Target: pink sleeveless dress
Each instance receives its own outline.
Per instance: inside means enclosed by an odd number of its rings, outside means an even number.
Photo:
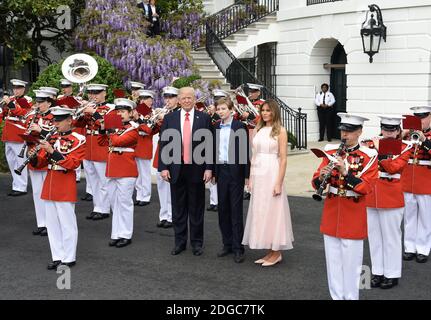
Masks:
[[[279,169],[278,139],[270,137],[272,127],[262,127],[256,134],[252,142],[253,157],[251,163],[251,173],[250,178],[252,190],[247,216],[242,244],[247,245],[252,249],[271,249],[275,251],[292,249],[293,235],[289,205],[284,183],[283,183],[281,195],[274,197],[273,190],[277,180]]]

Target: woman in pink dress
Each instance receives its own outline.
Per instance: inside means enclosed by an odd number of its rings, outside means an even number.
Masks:
[[[269,249],[267,256],[254,262],[265,266],[270,266],[274,265],[282,260],[281,250],[292,249],[293,236],[289,205],[284,185],[284,181],[287,159],[287,132],[281,123],[280,108],[275,100],[267,100],[263,105],[260,111],[260,118],[253,133],[252,147],[253,153],[249,183],[249,187],[252,195],[250,200],[243,239],[242,243],[253,249]]]

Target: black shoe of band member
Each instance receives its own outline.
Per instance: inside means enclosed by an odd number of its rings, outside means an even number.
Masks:
[[[27,194],[27,192],[18,191],[14,190],[12,190],[9,194],[8,192],[8,196],[14,196],[12,197],[22,196]]]
[[[159,221],[156,226],[159,228],[164,228],[165,224],[166,224],[167,220],[161,220],[163,221]]]
[[[48,236],[47,228],[45,227],[44,227],[40,234],[40,236]]]
[[[109,218],[110,215],[108,214],[104,214],[97,212],[96,212],[92,219],[93,221],[106,219]]]
[[[163,227],[163,228],[167,229],[168,228],[172,228],[173,227],[173,223],[168,221],[166,221]]]
[[[91,194],[87,193],[82,197],[81,196],[81,200],[86,201],[93,201],[93,196]]]
[[[211,204],[205,209],[208,211],[214,211],[214,207],[216,207],[212,204]]]
[[[407,261],[411,261],[412,260],[416,257],[416,253],[404,252],[403,255],[403,260]]]
[[[384,279],[384,276],[382,275],[372,275],[370,283],[371,287],[374,288],[380,287],[380,286]]]
[[[385,277],[380,286],[381,289],[389,289],[397,285],[398,285],[398,278],[387,278]]]
[[[195,247],[197,248],[193,248],[193,255],[197,256],[201,256],[203,253],[203,249],[200,247]]]
[[[428,259],[428,256],[426,255],[421,254],[417,254],[416,257],[416,262],[421,263],[426,263]]]
[[[146,206],[150,204],[150,202],[148,201],[141,201],[141,206]]]
[[[56,270],[57,268],[61,263],[61,261],[57,260],[55,261],[53,261],[48,264],[47,267],[48,270]]]
[[[214,205],[213,211],[216,212],[218,212],[218,205]]]
[[[111,247],[117,246],[116,245],[120,239],[111,239],[108,244],[109,244],[110,248]]]
[[[74,262],[61,262],[61,266],[74,267],[72,266],[76,265],[76,261],[72,261]]]
[[[86,215],[86,219],[91,220],[92,220],[94,216],[97,212],[91,212],[87,217]]]
[[[125,247],[126,246],[132,243],[132,240],[131,239],[127,239],[121,238],[121,240],[120,238],[116,244],[116,247],[119,248]]]
[[[44,228],[45,227],[38,227],[36,230],[32,231],[32,234],[36,236],[36,235],[40,235]]]

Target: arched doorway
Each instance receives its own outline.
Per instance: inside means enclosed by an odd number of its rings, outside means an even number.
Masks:
[[[334,107],[334,111],[332,125],[333,126],[332,131],[336,138],[340,138],[340,132],[338,129],[340,118],[336,115],[338,111],[339,112],[346,112],[346,101],[347,81],[345,67],[347,63],[347,56],[343,46],[339,42],[334,49],[331,58],[331,69],[330,82],[331,92],[334,94],[336,102]]]

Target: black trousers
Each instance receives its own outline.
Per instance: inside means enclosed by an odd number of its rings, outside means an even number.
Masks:
[[[227,165],[218,165],[217,189],[218,195],[218,205],[219,225],[222,235],[223,244],[225,248],[229,248],[236,252],[244,253],[244,246],[241,244],[244,232],[243,213],[243,200],[244,180],[240,181],[232,177],[229,168],[232,165],[225,164]]]
[[[175,236],[175,247],[186,247],[187,243],[188,229],[188,225],[190,225],[190,243],[193,248],[197,248],[202,247],[203,243],[204,218],[205,202],[205,186],[204,181],[196,183],[191,179],[193,173],[188,165],[182,165],[179,177],[175,184],[171,184],[172,218]]]
[[[328,139],[332,139],[333,135],[332,130],[333,112],[333,108],[329,107],[325,109],[320,107],[317,108],[318,113],[319,125],[319,137],[320,139],[324,139],[325,129],[326,129]]]

